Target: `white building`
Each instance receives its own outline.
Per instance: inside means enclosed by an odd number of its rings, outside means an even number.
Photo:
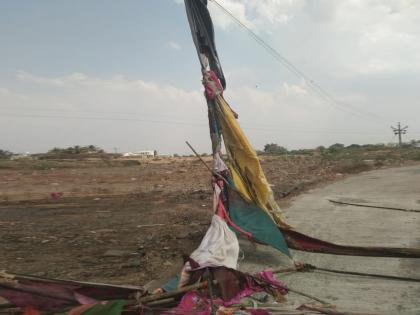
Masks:
[[[155,155],[155,151],[151,150],[143,150],[145,151],[128,152],[123,154],[124,157],[154,157]]]

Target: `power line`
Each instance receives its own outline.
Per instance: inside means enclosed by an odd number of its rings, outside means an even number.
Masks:
[[[179,121],[169,120],[147,119],[120,117],[119,118],[113,117],[80,116],[49,115],[28,114],[24,114],[2,113],[2,117],[32,118],[49,119],[47,118],[62,119],[88,120],[103,121],[126,121],[150,123],[155,124],[159,124],[201,126],[206,126],[207,122],[197,122]],[[242,124],[243,128],[249,130],[276,132],[285,132],[304,133],[335,134],[364,134],[381,135],[384,133],[380,131],[368,131],[362,132],[347,130],[328,129],[323,128],[315,129],[289,128],[273,128],[259,127],[255,125],[246,124]]]
[[[202,126],[206,124],[204,123],[188,122],[164,120],[143,119],[133,118],[118,118],[98,117],[76,116],[51,115],[44,115],[22,114],[11,114],[7,113],[2,115],[3,116],[13,117],[32,118],[47,118],[70,119],[90,120],[117,121],[132,121],[136,122],[157,123],[164,124],[187,125],[191,125]]]
[[[104,111],[84,110],[74,109],[76,110],[60,109],[38,108],[19,107],[9,108],[1,108],[4,106],[0,104],[0,110],[11,111],[11,113],[6,113],[4,114],[21,115],[23,114],[17,114],[13,111],[53,112],[55,117],[58,113],[69,113],[73,114],[77,113],[86,113],[103,114],[107,115],[108,114],[131,115],[130,118],[122,118],[123,120],[128,119],[135,119],[131,116],[136,115],[141,117],[141,121],[145,121],[144,117],[151,117],[158,116],[175,118],[179,118],[173,115],[157,114],[146,114],[138,112],[124,112]],[[283,131],[286,129],[272,128],[273,127],[278,127],[279,123],[270,122],[264,121],[263,125],[252,123],[242,120],[241,125],[247,129],[260,130],[274,130]],[[356,132],[353,130],[341,130],[321,127],[322,128],[311,129],[311,131],[323,131],[343,133],[365,133],[363,132]],[[149,122],[153,122],[166,123],[164,122],[172,123],[172,121],[149,119]],[[192,124],[206,125],[207,121],[194,121]],[[288,131],[293,130],[298,131],[303,129],[299,127],[294,128],[287,128]],[[116,117],[103,117],[105,121],[113,119]],[[102,117],[96,116],[91,118],[99,121]],[[73,116],[68,116],[58,115],[60,117],[70,118]],[[190,122],[181,121],[180,123],[190,124]],[[47,114],[45,118],[49,118],[51,114]],[[22,115],[33,115],[31,114],[25,113]],[[86,119],[91,117],[85,117],[81,119]],[[380,132],[378,130],[373,132]],[[42,118],[42,115],[38,116]],[[74,118],[80,118],[78,116]]]
[[[400,148],[402,145],[402,134],[406,134],[408,126],[401,128],[400,122],[398,122],[398,127],[396,128],[392,126],[391,127],[394,133],[394,135],[398,135],[399,143]]]
[[[368,111],[355,108],[351,105],[346,103],[337,101],[333,96],[292,63],[277,50],[270,45],[247,26],[231,12],[223,6],[216,0],[209,0],[216,4],[223,12],[233,19],[236,23],[247,31],[249,35],[269,53],[273,57],[281,64],[287,68],[291,72],[299,78],[303,79],[314,92],[325,101],[340,110],[352,115],[362,118],[366,118],[366,116],[384,121],[388,121],[375,113],[372,113]]]
[[[157,114],[150,114],[138,112],[134,112],[126,111],[128,112],[110,111],[100,111],[81,109],[67,109],[61,108],[57,109],[53,108],[42,108],[36,107],[38,108],[20,107],[11,107],[6,105],[0,104],[0,109],[7,110],[19,111],[52,112],[72,113],[76,112],[85,113],[99,114],[124,115],[141,115],[142,117],[147,116],[157,116],[173,118],[175,117],[174,115],[164,114],[161,113]]]

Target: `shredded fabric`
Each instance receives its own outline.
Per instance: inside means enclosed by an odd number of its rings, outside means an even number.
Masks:
[[[199,246],[190,256],[195,261],[199,264],[200,268],[209,267],[225,266],[236,270],[239,253],[239,244],[235,234],[221,217],[217,215],[213,215],[211,224]],[[185,266],[187,271],[193,270],[188,262]]]

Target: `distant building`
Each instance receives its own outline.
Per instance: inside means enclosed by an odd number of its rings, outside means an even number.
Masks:
[[[154,153],[158,153],[154,150],[143,150],[145,151],[128,152],[123,154],[124,157],[155,157],[153,156],[158,155]]]
[[[24,153],[14,154],[10,157],[11,160],[24,159],[31,158],[31,156],[29,152]]]

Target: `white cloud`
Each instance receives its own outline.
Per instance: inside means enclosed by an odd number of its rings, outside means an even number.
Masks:
[[[255,16],[256,24],[262,25],[267,23],[276,24],[283,24],[288,22],[293,19],[296,14],[302,10],[305,4],[305,0],[286,0],[282,1],[276,0],[268,0],[264,1],[254,0],[247,0],[247,4],[251,11],[254,11]]]
[[[182,48],[177,42],[173,41],[168,41],[166,44],[166,46],[172,49],[177,50],[181,50]]]
[[[305,4],[305,0],[286,0],[282,1],[276,0],[267,0],[263,1],[259,0],[219,0],[218,3],[248,27],[258,32],[263,30],[267,24],[283,24],[288,22],[293,19],[295,14],[301,10]],[[216,4],[209,2],[209,9],[211,12],[215,25],[223,29],[235,24],[234,20],[227,14]]]
[[[173,109],[173,105],[169,101],[176,101],[178,107],[194,108],[196,103],[200,101],[201,97],[200,93],[194,91],[190,92],[170,86],[163,86],[151,81],[137,80],[130,80],[121,75],[117,75],[109,79],[90,77],[82,73],[74,73],[66,76],[58,77],[43,77],[20,71],[17,75],[20,81],[30,84],[35,84],[49,87],[48,93],[57,97],[62,97],[63,101],[73,104],[75,108],[81,109],[85,106],[106,109],[112,109],[117,103],[119,107],[127,107],[139,109],[139,104],[141,104],[141,110],[150,109],[150,113],[155,113],[166,109]],[[90,102],[93,97],[96,102]],[[90,103],[85,102],[86,97]]]
[[[171,86],[138,79],[129,79],[122,75],[116,75],[110,78],[99,78],[80,73],[75,73],[58,77],[41,76],[22,71],[17,74],[20,84],[13,88],[0,88],[0,104],[7,104],[9,109],[0,108],[1,113],[13,114],[12,117],[0,115],[2,127],[17,137],[0,139],[5,147],[13,151],[45,151],[54,146],[66,146],[78,144],[95,144],[110,150],[117,146],[121,152],[144,149],[156,149],[161,153],[189,152],[183,145],[185,140],[190,140],[200,152],[210,152],[210,142],[208,137],[207,110],[202,90],[190,91]],[[261,149],[268,142],[280,143],[290,148],[303,147],[312,147],[340,142],[345,144],[388,141],[389,125],[382,123],[383,132],[376,130],[373,135],[364,135],[361,131],[375,129],[370,119],[365,120],[352,116],[314,95],[304,82],[284,82],[269,89],[260,88],[254,84],[255,73],[247,67],[227,72],[230,78],[237,78],[224,94],[233,109],[239,113],[240,121],[254,146]],[[346,93],[337,98],[345,104],[349,103],[360,108],[369,108],[372,104],[372,110],[377,112],[383,104],[372,103],[369,98],[362,94]],[[415,120],[414,109],[406,116]],[[361,134],[354,136],[355,125]],[[415,124],[408,121],[403,119],[404,123]]]
[[[420,64],[420,0],[217,0],[249,27],[258,33],[297,67],[344,104],[348,103],[357,108],[366,109],[397,120],[396,104],[398,104],[398,119],[412,126],[419,125],[417,106]],[[140,79],[130,79],[120,74],[106,78],[77,73],[60,76],[37,75],[20,70],[12,80],[4,77],[0,83],[0,106],[6,104],[15,110],[29,108],[25,113],[42,114],[41,109],[56,110],[55,115],[70,115],[122,119],[121,121],[111,121],[21,118],[1,118],[1,125],[22,140],[16,141],[6,134],[0,135],[0,143],[28,143],[35,146],[47,142],[47,149],[62,142],[70,145],[82,141],[112,146],[124,146],[128,150],[159,147],[170,153],[180,150],[188,137],[203,151],[209,151],[208,131],[206,124],[206,106],[201,90],[191,91],[176,87],[177,82],[167,85]],[[332,129],[365,130],[371,128],[369,120],[363,121],[344,112],[316,96],[308,86],[282,68],[263,50],[253,49],[243,36],[238,36],[241,29],[210,0],[209,6],[216,28],[217,45],[227,79],[226,99],[239,114],[241,121],[249,128],[260,128],[267,131],[262,136],[255,130],[249,133],[252,142],[260,149],[266,142],[280,142],[289,147],[314,146],[328,142],[376,142],[375,138],[342,136],[332,132],[328,135],[308,134],[309,130],[318,130],[327,126]],[[158,44],[163,48],[177,50],[183,49],[178,42],[161,40]],[[381,122],[385,129],[378,139],[389,133],[389,122]],[[196,76],[182,81],[192,86],[198,81]],[[298,130],[303,133],[301,139],[291,130]],[[180,60],[183,66],[188,67],[191,61]],[[217,36],[224,30],[228,36]],[[125,117],[139,121],[124,121]],[[276,128],[288,130],[276,133]]]
[[[10,94],[10,90],[6,88],[0,88],[0,94],[3,95],[8,95]]]
[[[13,116],[4,115],[1,123],[4,128],[9,124],[8,129],[20,138],[26,138],[20,142],[30,146],[29,150],[46,150],[52,146],[63,146],[81,143],[95,143],[109,149],[116,146],[123,150],[138,150],[144,148],[155,148],[162,152],[173,153],[182,148],[185,140],[189,139],[193,140],[208,135],[206,115],[207,111],[201,91],[188,91],[171,86],[162,85],[155,82],[129,79],[121,75],[117,75],[111,78],[100,78],[78,73],[57,77],[40,76],[21,71],[16,75],[20,83],[12,90],[0,89],[0,111]],[[5,146],[8,142],[13,147],[16,141],[7,138],[2,140]],[[208,152],[208,142],[203,143],[199,148]],[[39,139],[43,134],[44,140]]]
[[[331,30],[327,33],[331,35],[332,44],[336,46],[341,57],[339,65],[345,73],[352,75],[365,74],[394,74],[400,72],[414,72],[420,70],[420,26],[418,22],[418,17],[420,13],[420,2],[416,1],[393,0],[383,1],[371,0],[369,1],[343,1],[336,7],[335,16],[329,26]],[[337,39],[340,35],[345,38],[346,42]]]
[[[420,24],[418,20],[420,13],[420,2],[415,0],[345,0],[341,1],[329,0],[219,0],[217,1],[245,24],[257,33],[264,33],[264,37],[268,43],[277,48],[281,47],[280,51],[292,60],[307,59],[314,66],[331,71],[332,76],[340,77],[364,75],[393,74],[400,72],[416,72],[420,70]],[[216,5],[209,1],[209,6],[215,25],[224,31],[236,23]]]
[[[20,150],[46,150],[53,146],[61,146],[93,143],[110,149],[115,146],[125,151],[146,148],[155,148],[159,151],[171,153],[181,151],[185,140],[190,139],[201,152],[209,152],[210,142],[208,138],[207,111],[202,91],[188,91],[172,86],[166,86],[150,81],[128,79],[122,75],[106,78],[91,77],[82,73],[76,73],[59,77],[49,77],[36,75],[21,71],[17,75],[20,82],[19,86],[3,95],[4,89],[0,90],[0,103],[9,105],[8,114],[18,115],[7,119],[8,128],[15,134],[26,138],[25,143],[31,143],[30,147]],[[329,113],[334,114],[334,110],[327,109],[317,100],[313,100],[307,92],[304,84],[285,83],[272,90],[263,90],[246,82],[231,87],[225,94],[227,100],[239,114],[241,123],[247,128],[266,131],[274,126],[290,128],[299,124],[314,128],[319,124],[323,124]],[[265,144],[253,132],[249,136],[257,148]],[[250,69],[239,69],[236,73],[254,76]],[[274,129],[268,132],[279,134],[278,130]]]
[[[219,1],[220,5],[221,5],[233,15],[242,23],[248,27],[254,30],[254,25],[251,19],[249,19],[246,13],[247,3],[237,0],[227,0],[223,1]],[[210,1],[208,7],[211,13],[214,24],[222,29],[226,29],[230,26],[236,23],[230,16],[223,11],[214,3]]]

